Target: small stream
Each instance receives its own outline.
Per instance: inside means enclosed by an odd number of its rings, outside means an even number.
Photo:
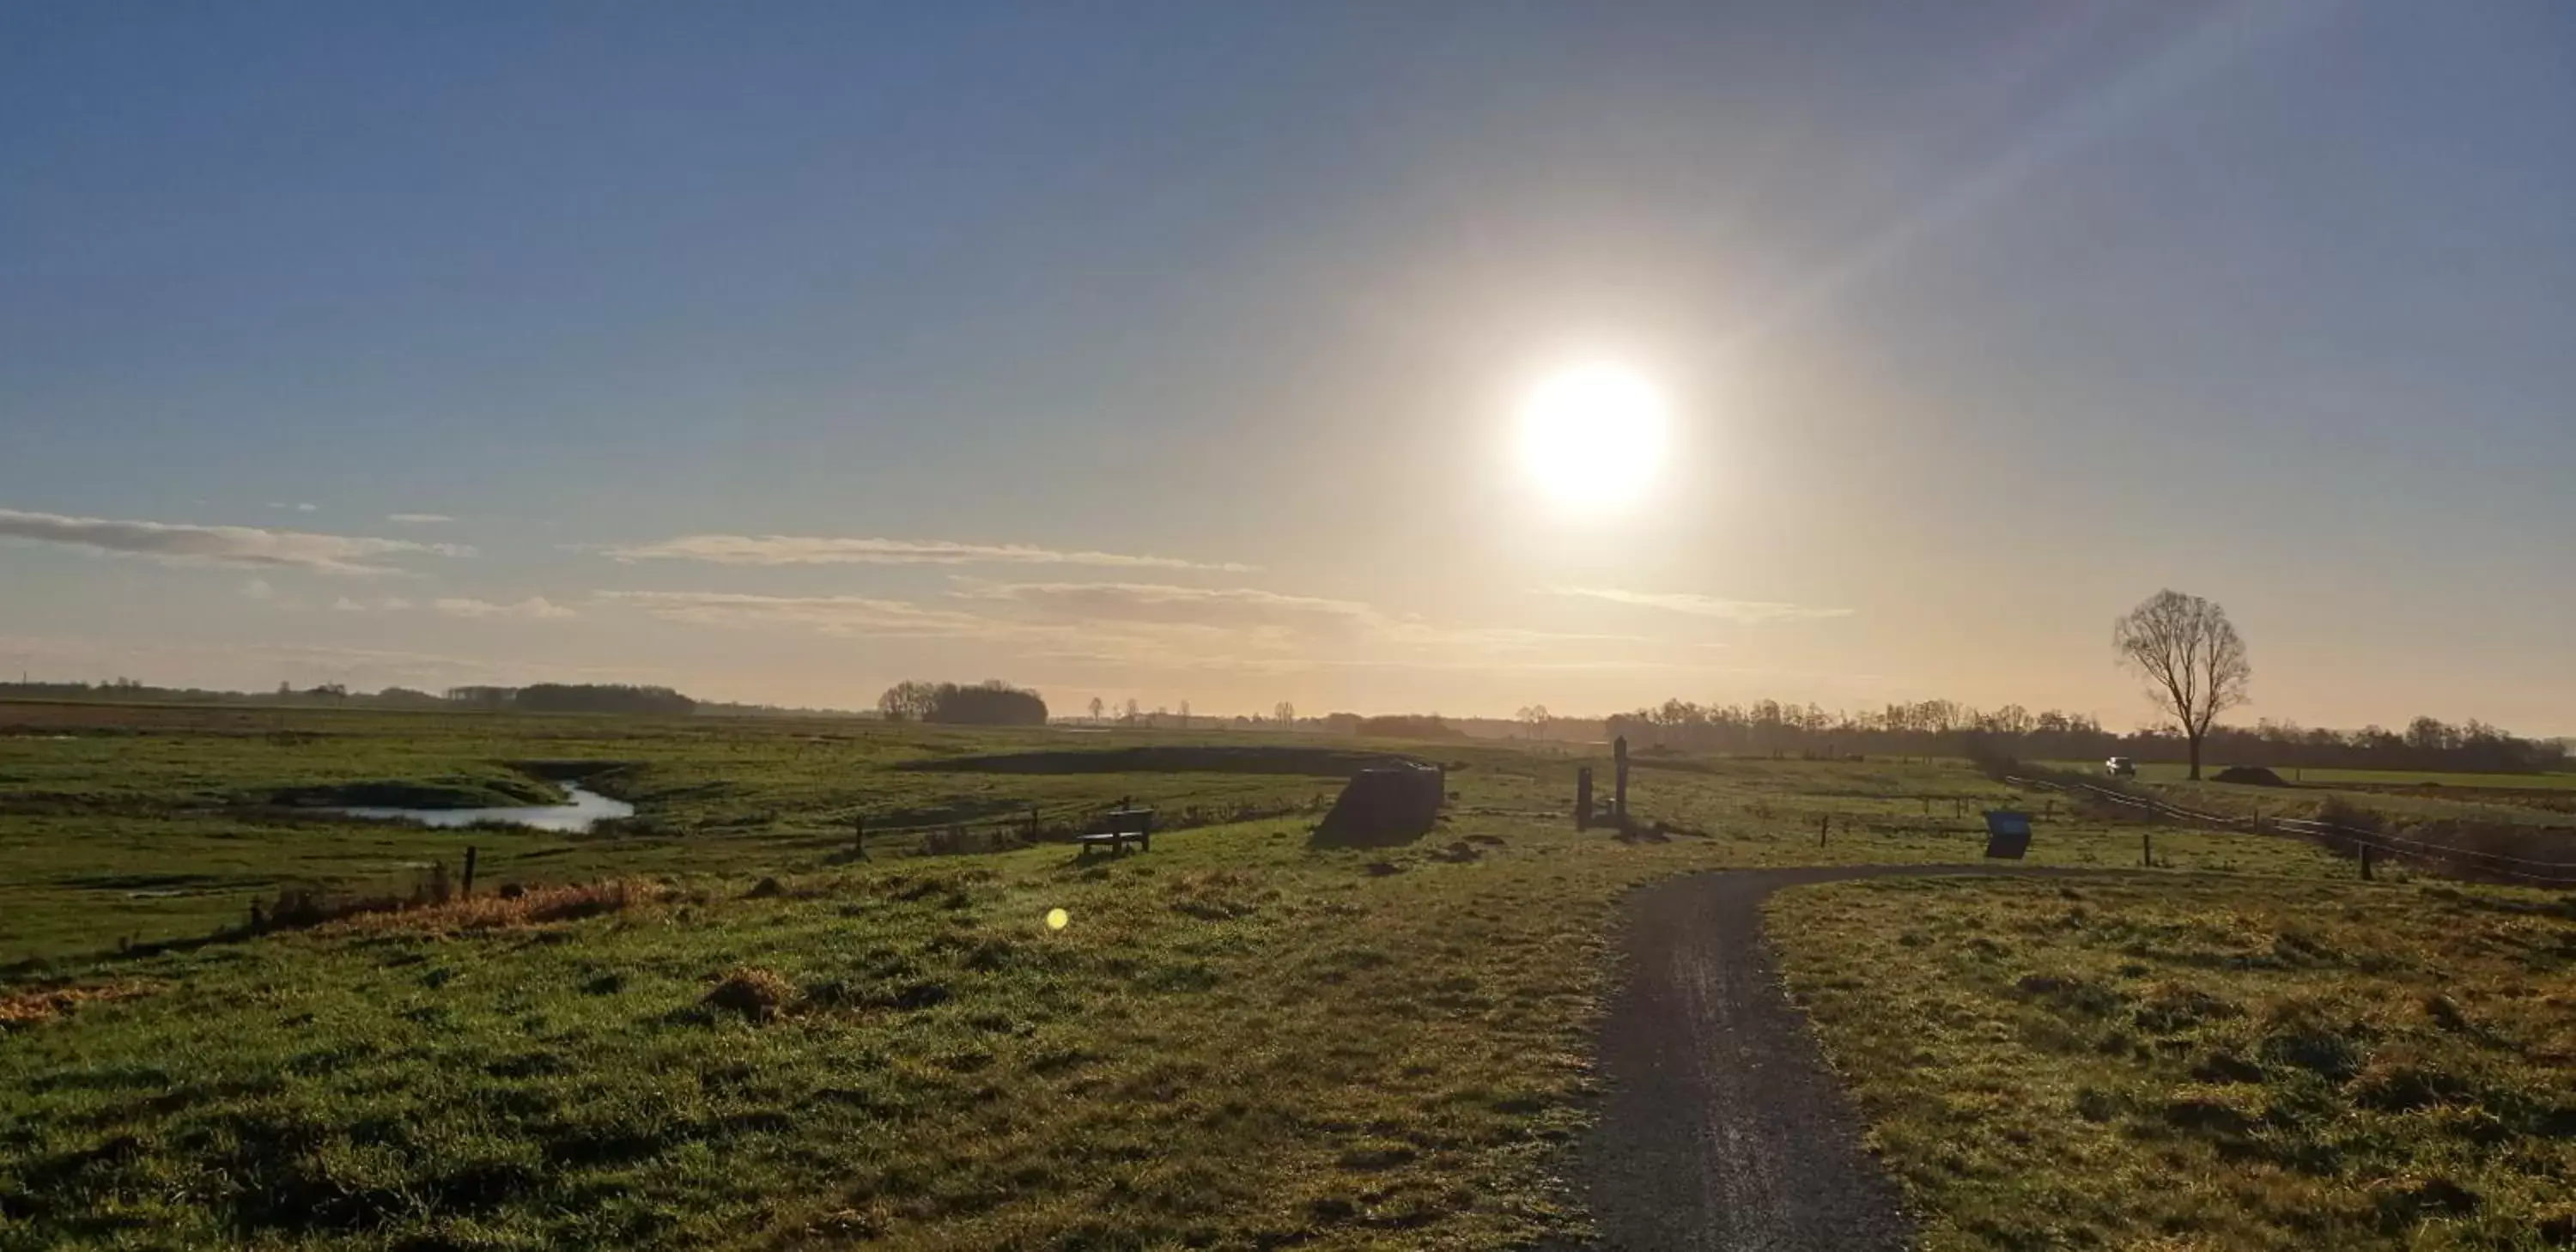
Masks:
[[[462,808],[345,807],[332,810],[353,817],[378,820],[405,819],[436,827],[459,827],[481,822],[495,822],[560,833],[586,833],[599,821],[633,816],[634,805],[571,785],[564,786],[569,803],[551,805]]]

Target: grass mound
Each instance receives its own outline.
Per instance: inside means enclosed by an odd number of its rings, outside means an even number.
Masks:
[[[799,997],[796,987],[781,975],[763,968],[741,967],[728,973],[700,1001],[701,1006],[716,1013],[732,1013],[754,1022],[766,1022],[776,1017]]]

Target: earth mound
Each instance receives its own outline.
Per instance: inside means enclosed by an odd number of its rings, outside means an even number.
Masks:
[[[2285,787],[2290,785],[2269,768],[2236,766],[2222,770],[2215,775],[2213,781],[2224,783],[2265,786],[2270,787]]]

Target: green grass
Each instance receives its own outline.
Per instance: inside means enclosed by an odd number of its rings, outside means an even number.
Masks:
[[[1960,766],[1677,759],[1635,772],[1635,810],[1678,829],[1627,841],[1565,820],[1578,758],[1547,746],[1438,744],[1456,793],[1439,833],[1398,850],[1310,850],[1305,817],[1214,824],[1158,835],[1153,852],[1085,861],[1059,843],[992,855],[841,860],[850,812],[1080,811],[1129,794],[1167,810],[1310,801],[1330,780],[1222,770],[1025,774],[921,768],[920,763],[998,751],[1261,742],[1250,737],[934,732],[823,722],[306,714],[268,725],[169,709],[134,713],[137,752],[94,754],[88,737],[0,739],[0,771],[48,779],[46,804],[0,809],[0,938],[44,958],[1,983],[0,1247],[226,1244],[277,1247],[687,1246],[872,1240],[886,1248],[1261,1246],[1507,1248],[1586,1228],[1559,1180],[1589,1104],[1588,1039],[1614,975],[1608,951],[1621,893],[1653,878],[1725,866],[1975,860],[1984,805],[2015,804],[2041,814],[2037,864],[2134,866],[2137,830],[2078,821]],[[600,915],[466,925],[452,909],[125,957],[101,950],[144,925],[202,934],[263,882],[291,877],[374,884],[471,840],[484,850],[486,882],[636,878],[632,905]],[[227,797],[278,787],[451,778],[563,759],[622,763],[598,784],[639,804],[636,822],[596,838],[284,819]],[[2160,865],[2240,875],[2256,895],[2340,882],[2351,868],[2295,840],[2158,830]],[[778,990],[773,1013],[709,1009],[702,1000],[729,977]]]
[[[2140,883],[2006,883],[1932,880],[1847,884],[1782,893],[1769,909],[1784,972],[1870,1123],[1873,1143],[1927,1214],[1926,1247],[2547,1248],[2576,1238],[2576,1013],[2576,909],[2543,894],[2486,888],[2272,880],[2176,879]]]
[[[2557,791],[2576,790],[2576,772],[2524,773],[2477,773],[2467,772],[2313,768],[2298,769],[2282,768],[2276,770],[2284,780],[2310,786],[2419,787],[2428,784],[2448,788]],[[2188,767],[2182,763],[2138,763],[2138,778],[2153,782],[2178,782],[2188,780]],[[2078,772],[2100,772],[2101,760],[2073,762],[2046,762],[2053,767]],[[2215,774],[2232,762],[2205,764],[2204,774]]]

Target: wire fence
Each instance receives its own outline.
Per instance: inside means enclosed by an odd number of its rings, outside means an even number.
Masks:
[[[2005,775],[2004,781],[2017,785],[2080,794],[2168,820],[2261,833],[2271,828],[2323,841],[2339,842],[2353,849],[2367,848],[2394,856],[2442,862],[2462,870],[2544,886],[2576,886],[2576,862],[2540,860],[2455,845],[2430,842],[2385,832],[2306,819],[2247,817],[2190,810],[2157,798],[2089,784]]]

